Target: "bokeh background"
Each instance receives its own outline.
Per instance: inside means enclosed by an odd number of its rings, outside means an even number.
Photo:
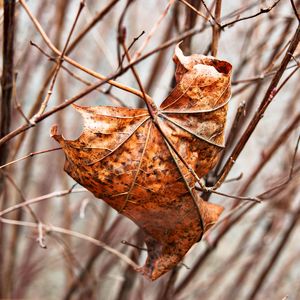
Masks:
[[[281,87],[264,114],[219,191],[234,195],[254,197],[262,194],[262,203],[206,194],[204,199],[225,206],[220,222],[207,233],[204,239],[192,248],[178,267],[153,283],[148,281],[111,253],[85,240],[53,231],[45,233],[46,249],[41,248],[36,241],[38,229],[2,223],[0,230],[1,281],[0,294],[3,299],[201,299],[300,299],[300,228],[298,223],[300,208],[299,185],[299,155],[295,151],[299,135],[300,47],[293,53],[277,87]],[[142,49],[141,55],[148,55],[135,66],[147,92],[160,104],[174,86],[174,65],[172,58],[176,44],[183,40],[181,47],[186,55],[196,53],[211,55],[213,30],[220,32],[216,56],[233,64],[232,93],[226,130],[227,146],[216,169],[205,179],[208,185],[212,184],[258,109],[287,51],[299,23],[295,10],[299,9],[300,1],[240,1],[208,1],[193,0],[183,1],[109,0],[86,0],[72,36],[68,56],[82,65],[106,76],[113,74],[119,67],[119,55],[123,53],[118,42],[119,28],[126,28],[126,42],[128,46],[137,38],[130,50],[132,56]],[[145,251],[122,242],[144,247],[142,233],[133,223],[115,212],[104,203],[78,185],[71,190],[75,182],[63,172],[64,156],[61,150],[40,154],[36,152],[59,147],[49,135],[51,124],[58,124],[66,138],[77,138],[82,129],[81,119],[72,107],[68,106],[8,141],[8,158],[3,165],[32,153],[30,157],[1,168],[4,183],[1,187],[1,210],[27,200],[42,196],[46,199],[30,206],[43,223],[76,231],[100,240],[142,265],[146,256]],[[15,9],[14,77],[10,131],[16,129],[37,113],[48,92],[57,56],[46,44],[21,4],[17,1]],[[62,51],[78,10],[80,0],[31,0],[25,2],[53,44]],[[100,80],[63,61],[46,112],[76,95],[87,86]],[[143,101],[133,95],[106,84],[76,102],[82,105],[105,105],[143,107]],[[4,216],[10,220],[33,221],[31,216],[24,207]],[[129,70],[115,80],[139,89],[135,79]],[[217,18],[215,6],[221,4],[221,16]],[[216,19],[223,26],[222,31],[216,24]],[[2,32],[0,39],[1,46],[5,40]],[[1,27],[4,20],[2,2]]]

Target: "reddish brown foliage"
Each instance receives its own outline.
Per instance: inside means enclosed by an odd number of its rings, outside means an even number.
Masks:
[[[68,141],[58,134],[55,125],[52,129],[52,135],[61,145],[66,155],[65,171],[74,179],[119,212],[132,220],[145,232],[148,251],[148,257],[144,267],[139,270],[148,277],[154,280],[178,264],[189,249],[200,240],[203,234],[218,218],[223,208],[203,201],[194,188],[198,178],[204,177],[214,166],[224,143],[224,132],[230,88],[231,65],[227,62],[200,55],[184,56],[177,46],[174,57],[176,65],[176,87],[164,101],[153,117],[144,109],[131,109],[123,107],[88,107],[74,106],[84,118],[84,129],[82,134],[76,141]]]

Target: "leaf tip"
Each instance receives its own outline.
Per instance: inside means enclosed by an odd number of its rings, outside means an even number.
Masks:
[[[62,137],[59,133],[58,127],[55,123],[54,126],[53,124],[50,130],[50,137],[54,138],[56,141],[60,143],[61,139],[62,141]]]
[[[218,221],[219,217],[223,211],[224,209],[225,208],[221,206],[213,203],[205,202],[207,201],[202,201],[201,203],[201,207],[200,207],[204,222],[204,232],[206,232],[208,230]]]
[[[54,137],[54,136],[58,135],[58,127],[55,123],[54,126],[53,124],[50,130],[50,137]]]
[[[189,63],[189,58],[183,54],[183,52],[180,47],[180,45],[182,42],[182,41],[178,43],[175,47],[175,52],[173,58],[173,59],[176,64],[179,62],[184,66],[188,65]]]
[[[72,106],[72,107],[77,110],[81,108],[82,107],[74,103],[70,105]]]

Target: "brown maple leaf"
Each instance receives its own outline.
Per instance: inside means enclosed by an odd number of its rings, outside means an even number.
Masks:
[[[149,114],[148,109],[132,109],[124,107],[90,107],[74,106],[81,114],[84,120],[84,129],[80,137],[73,141],[66,140],[58,134],[56,125],[52,129],[52,135],[61,145],[66,155],[65,170],[71,177],[94,194],[97,198],[101,198],[120,213],[131,219],[145,232],[148,255],[145,265],[138,270],[153,281],[178,264],[189,249],[200,240],[204,232],[215,223],[223,209],[223,207],[203,201],[195,189],[198,180],[209,172],[217,162],[218,154],[224,146],[224,132],[230,88],[231,65],[227,62],[200,55],[184,56],[177,45],[174,58],[176,65],[176,87],[153,114]]]

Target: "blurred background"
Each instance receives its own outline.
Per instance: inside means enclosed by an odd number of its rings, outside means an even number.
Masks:
[[[172,58],[176,44],[182,40],[181,48],[186,55],[194,53],[216,56],[233,64],[232,92],[226,129],[227,145],[216,168],[205,179],[208,185],[214,184],[224,165],[258,111],[277,75],[279,81],[273,87],[267,108],[234,164],[219,191],[234,195],[260,198],[262,203],[210,194],[201,195],[207,200],[226,207],[219,221],[187,254],[182,264],[153,283],[148,281],[112,253],[81,238],[62,234],[54,230],[44,233],[44,241],[37,242],[38,228],[4,223],[6,219],[33,223],[32,212],[23,207],[3,216],[0,223],[0,299],[9,299],[250,299],[300,299],[300,228],[298,220],[300,211],[299,180],[300,162],[296,147],[299,134],[300,110],[299,45],[289,54],[291,43],[298,45],[299,40],[297,11],[300,5],[298,0],[265,1],[185,0],[180,1],[112,0],[86,0],[65,53],[81,65],[109,77],[119,69],[123,51],[120,45],[120,34],[126,31],[125,42],[133,59],[139,59],[135,66],[147,93],[160,105],[174,85],[174,65]],[[55,112],[1,144],[0,211],[26,201],[38,198],[37,203],[29,206],[42,223],[78,232],[102,241],[142,265],[146,257],[142,232],[130,221],[117,213],[74,182],[63,170],[64,156],[61,150],[52,151],[59,146],[50,136],[51,124],[58,124],[65,137],[71,139],[78,137],[82,129],[81,119],[71,106]],[[5,32],[4,9],[12,9],[14,1],[3,1],[1,6],[2,86],[8,71],[4,66],[13,56],[13,65],[9,96],[2,92],[2,122],[7,101],[11,101],[9,129],[1,137],[25,124],[38,112],[45,98],[49,97],[46,113],[100,80],[63,60],[52,89],[51,85],[59,57],[45,42],[24,8],[24,2],[57,50],[63,51],[80,5],[80,0],[29,1],[15,2],[15,23]],[[103,105],[143,107],[141,99],[125,91],[104,84],[77,101],[80,105]],[[115,80],[124,84],[139,89],[132,72],[127,71]],[[14,32],[14,45],[8,53],[4,50]],[[287,65],[282,64],[288,56]],[[122,64],[126,68],[126,58]]]

